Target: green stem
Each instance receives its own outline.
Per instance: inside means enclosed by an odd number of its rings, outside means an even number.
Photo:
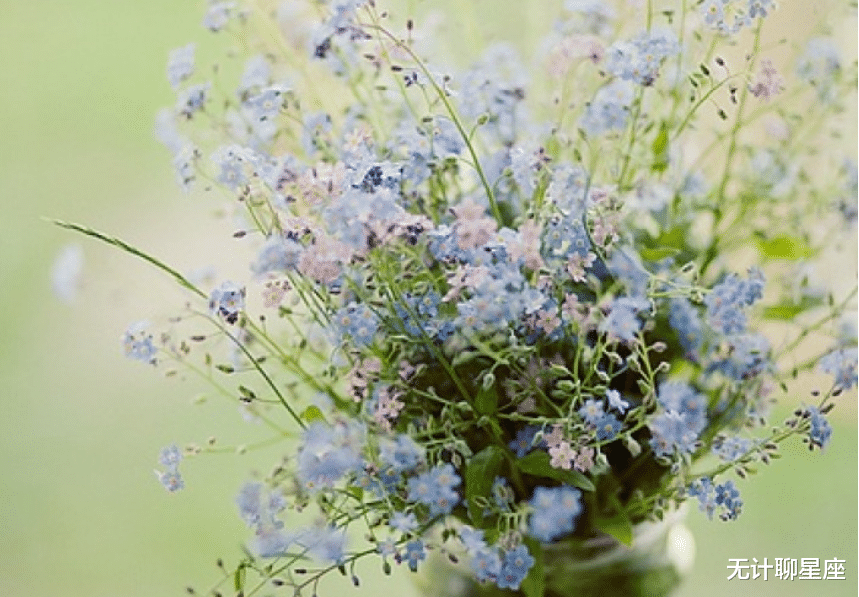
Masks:
[[[207,295],[185,277],[177,271],[156,258],[129,244],[118,238],[80,224],[54,219],[49,219],[49,221],[63,228],[75,231],[96,239],[116,247],[147,262],[171,276],[183,287],[193,292],[202,298],[208,299]]]

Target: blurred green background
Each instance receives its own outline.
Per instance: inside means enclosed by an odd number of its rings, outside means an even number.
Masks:
[[[171,0],[75,0],[0,0],[0,388],[0,595],[5,597],[80,596],[92,597],[181,595],[189,583],[200,589],[217,579],[216,557],[234,560],[247,531],[237,516],[232,500],[248,469],[273,462],[273,454],[204,456],[184,464],[187,490],[168,496],[153,475],[159,449],[168,443],[205,442],[210,435],[229,446],[251,438],[234,407],[215,401],[196,407],[190,400],[204,388],[178,377],[167,379],[122,355],[120,338],[130,321],[159,317],[183,304],[184,296],[169,280],[131,258],[61,231],[39,218],[49,216],[81,221],[112,232],[186,270],[205,265],[206,244],[220,238],[207,215],[212,207],[204,197],[183,195],[176,187],[168,153],[153,139],[153,117],[159,107],[174,103],[165,75],[165,62],[170,49],[209,35],[200,29],[202,3]],[[809,453],[797,442],[785,447],[786,458],[740,486],[746,506],[739,522],[711,522],[695,511],[688,518],[698,546],[696,565],[683,590],[683,596],[857,594],[857,456],[856,393],[851,392],[833,418],[834,438],[826,454]],[[846,560],[846,581],[726,581],[729,558],[840,558]],[[61,303],[50,292],[49,271],[59,249],[70,242],[82,245],[86,261],[79,298],[72,306]],[[374,567],[364,567],[363,587],[348,594],[412,595],[407,575],[397,570],[393,586]],[[801,24],[803,3],[783,1],[782,26],[786,34]],[[325,583],[319,597],[339,595],[345,584]],[[484,14],[492,2],[475,0],[473,13]],[[840,24],[854,34],[855,23]]]

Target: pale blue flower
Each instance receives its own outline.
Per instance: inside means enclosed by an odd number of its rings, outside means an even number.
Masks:
[[[245,289],[229,281],[225,281],[217,288],[212,291],[209,298],[209,310],[214,314],[221,316],[227,323],[234,324],[238,319],[240,313],[244,310],[245,304]]]
[[[831,352],[824,356],[820,361],[819,366],[822,371],[831,375],[835,378],[835,384],[843,390],[847,390],[855,386],[859,380],[859,375],[857,372],[857,367],[859,359],[859,351],[855,348],[843,348]]]
[[[412,572],[416,572],[420,561],[423,561],[426,557],[426,552],[423,541],[419,540],[420,539],[407,542],[404,555],[409,567]]]
[[[390,528],[398,531],[403,534],[409,534],[418,528],[418,522],[416,516],[412,513],[405,513],[398,511],[391,516],[389,523]]]
[[[515,548],[506,552],[503,558],[501,569],[496,582],[498,587],[504,589],[518,590],[522,581],[523,581],[534,564],[535,561],[524,544],[520,544]]]
[[[582,510],[581,493],[578,489],[564,485],[552,488],[537,487],[534,491],[532,498],[528,503],[533,510],[528,523],[528,534],[544,542],[550,542],[574,530],[577,519]]]
[[[620,414],[624,414],[629,406],[629,402],[622,399],[621,393],[613,389],[608,389],[606,392],[606,396],[610,408],[617,410]]]
[[[195,67],[195,50],[196,46],[192,43],[174,50],[169,54],[167,69],[167,76],[170,84],[175,91],[184,80],[188,78],[193,74]]]

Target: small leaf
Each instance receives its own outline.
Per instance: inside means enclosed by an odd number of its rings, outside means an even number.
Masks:
[[[483,415],[491,415],[495,413],[497,409],[499,397],[496,387],[492,386],[488,388],[484,387],[479,391],[475,401],[475,408],[477,412]]]
[[[499,446],[489,445],[472,457],[466,468],[465,475],[465,494],[469,516],[475,524],[480,524],[483,519],[482,508],[475,502],[475,498],[481,497],[488,498],[495,478],[498,474],[503,457],[503,450]]]
[[[653,171],[659,173],[663,172],[668,168],[669,162],[669,143],[668,126],[667,122],[663,121],[660,126],[659,132],[653,142],[652,149],[654,160],[651,167]]]
[[[246,573],[245,563],[241,562],[237,568],[234,575],[234,584],[235,590],[241,592],[244,588]]]
[[[241,396],[242,400],[247,401],[251,401],[256,399],[256,394],[250,389],[243,385],[238,386],[238,390]]]
[[[758,249],[762,256],[767,259],[794,260],[804,259],[814,256],[815,251],[808,246],[802,239],[785,235],[781,235],[770,239],[760,239],[757,241]]]
[[[764,309],[764,317],[768,319],[777,320],[792,320],[798,315],[806,311],[823,305],[823,300],[806,297],[799,303],[788,302],[780,304],[769,306]]]
[[[632,523],[623,511],[616,511],[611,517],[601,518],[596,518],[594,526],[598,529],[613,537],[625,545],[630,546],[633,540]]]
[[[595,487],[589,479],[577,471],[571,470],[558,469],[551,466],[549,454],[541,450],[535,450],[524,457],[517,460],[516,465],[522,472],[530,475],[546,477],[561,481],[568,484],[586,491],[594,491]]]
[[[684,250],[687,233],[682,228],[678,227],[665,231],[656,238],[654,244],[661,248],[672,248],[680,250]]]
[[[320,421],[324,422],[325,418],[322,412],[317,406],[311,405],[304,410],[301,415],[302,419],[309,423],[312,423],[316,421]]]
[[[652,262],[658,262],[670,257],[676,256],[681,251],[674,247],[659,247],[650,249],[644,248],[640,250],[640,255],[644,260]]]

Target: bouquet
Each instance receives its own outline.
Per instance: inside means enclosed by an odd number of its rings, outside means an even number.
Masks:
[[[741,480],[778,457],[780,442],[801,439],[811,450],[825,448],[832,432],[826,417],[842,392],[857,385],[856,332],[840,324],[854,307],[856,291],[836,294],[813,277],[815,261],[856,229],[857,157],[821,151],[845,106],[855,106],[856,71],[824,36],[764,45],[767,17],[777,8],[771,0],[604,2],[568,0],[548,19],[533,57],[524,60],[511,44],[493,43],[461,64],[443,65],[426,57],[444,48],[442,27],[370,0],[288,2],[210,1],[203,22],[226,51],[213,70],[199,63],[195,43],[171,52],[166,72],[178,102],[158,115],[158,137],[171,150],[179,184],[214,193],[237,224],[231,243],[250,245],[257,254],[241,279],[197,280],[116,237],[76,224],[60,223],[146,259],[188,290],[191,302],[160,329],[139,322],[123,338],[127,356],[157,367],[172,361],[200,374],[236,400],[246,418],[262,422],[284,455],[268,472],[235,489],[238,514],[250,527],[244,557],[224,574],[223,586],[247,596],[265,587],[279,595],[318,594],[321,578],[338,570],[359,582],[356,566],[363,559],[420,570],[430,552],[446,555],[482,594],[568,595],[574,581],[552,555],[567,547],[586,560],[592,545],[634,545],[640,525],[672,515],[687,500],[711,518],[729,522],[742,514]],[[162,450],[157,477],[169,492],[183,489],[183,458],[208,450],[170,446]],[[791,379],[815,368],[830,375],[831,385],[803,398],[791,392]],[[776,398],[796,408],[788,421],[769,420]],[[825,350],[797,358],[812,337],[827,337]],[[313,511],[316,523],[296,526],[298,511]],[[669,575],[653,594],[671,589],[677,578]]]

